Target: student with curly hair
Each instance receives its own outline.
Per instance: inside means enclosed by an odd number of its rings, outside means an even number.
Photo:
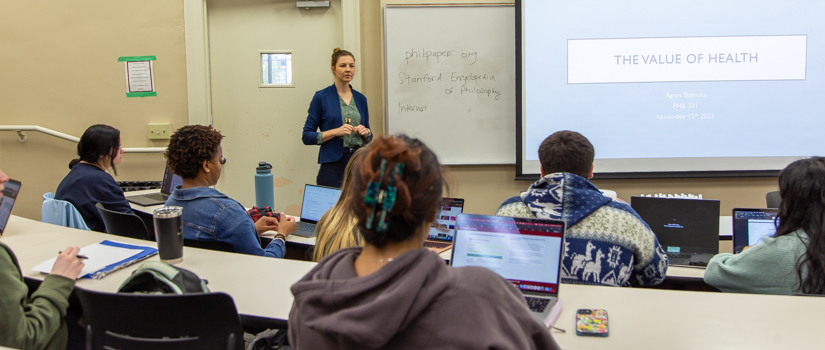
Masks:
[[[369,144],[353,169],[351,195],[345,198],[356,218],[358,230],[363,234],[364,245],[336,251],[328,256],[291,288],[295,298],[289,318],[289,341],[297,349],[429,349],[433,348],[456,349],[559,349],[546,327],[531,314],[521,293],[511,284],[492,271],[479,267],[451,268],[434,252],[423,247],[423,243],[440,207],[444,180],[437,156],[421,141],[403,136],[387,136],[378,138]]]
[[[222,152],[221,141],[224,136],[210,126],[190,125],[179,128],[171,137],[166,153],[167,163],[173,172],[182,178],[182,185],[175,189],[165,205],[183,207],[182,221],[184,238],[189,240],[208,241],[219,241],[232,245],[235,252],[240,253],[281,258],[285,255],[285,238],[296,229],[295,219],[282,214],[279,219],[265,216],[254,222],[241,204],[211,187],[217,183],[226,160]],[[278,230],[275,238],[265,248],[261,248],[260,234],[270,230]]]
[[[763,243],[749,247],[738,254],[722,253],[712,257],[705,271],[704,278],[706,283],[726,292],[773,294],[825,294],[825,157],[813,157],[795,161],[781,171],[778,178],[781,201],[776,219],[778,223],[774,237],[766,237]]]

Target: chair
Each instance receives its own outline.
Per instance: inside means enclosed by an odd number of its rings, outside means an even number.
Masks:
[[[43,193],[43,201],[41,207],[41,221],[47,223],[85,230],[90,230],[80,212],[75,208],[73,204],[67,201],[55,199],[55,195],[51,192]]]
[[[100,213],[106,229],[106,233],[122,236],[146,240],[154,240],[154,237],[150,237],[149,232],[144,223],[136,214],[114,211],[104,208],[101,203],[96,203],[96,207]]]
[[[219,241],[201,241],[188,239],[184,239],[184,246],[194,247],[197,248],[228,252],[235,252],[234,248],[231,244]]]
[[[766,203],[768,208],[779,208],[779,205],[781,201],[780,195],[779,191],[774,191],[770,192],[766,192]]]
[[[230,350],[243,348],[243,333],[238,313],[232,298],[226,293],[161,294],[111,293],[86,290],[76,287],[76,293],[80,301],[86,323],[86,349],[222,349]]]

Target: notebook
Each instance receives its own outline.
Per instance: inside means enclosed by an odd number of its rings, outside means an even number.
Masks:
[[[150,257],[158,253],[158,249],[154,247],[122,243],[117,241],[103,240],[102,242],[89,245],[81,248],[79,254],[88,257],[84,261],[84,266],[78,278],[97,279],[101,279],[110,273]],[[57,258],[56,257],[45,261],[35,266],[33,270],[46,274],[50,272]]]
[[[11,214],[12,209],[21,186],[21,182],[10,178],[4,185],[3,196],[0,200],[0,235],[2,235],[4,231]]]
[[[775,221],[779,210],[775,208],[734,208],[732,211],[733,228],[732,229],[734,253],[740,253],[744,247],[762,243],[765,237],[773,237],[776,231],[778,222]]]
[[[523,294],[532,313],[547,326],[553,325],[561,310],[561,302],[558,297],[565,225],[564,221],[529,218],[460,214],[457,219],[451,262],[453,267],[472,266],[485,267],[495,272],[515,285]]]
[[[446,198],[442,198],[441,208],[429,230],[428,236],[423,246],[438,253],[444,252],[452,247],[452,243],[456,229],[455,228],[457,216],[463,212],[464,204],[465,200],[460,198]]]
[[[702,267],[706,266],[711,257],[718,253],[719,245],[719,216],[720,204],[719,200],[642,197],[634,196],[631,200],[631,206],[649,226],[656,235],[660,243],[667,254],[669,265]]]
[[[317,223],[320,219],[337,201],[341,193],[341,189],[337,188],[314,185],[306,184],[303,197],[300,220],[297,224],[297,229],[291,234],[304,237],[314,237],[316,234],[315,230]]]
[[[171,193],[177,186],[182,184],[182,178],[174,174],[167,165],[164,172],[163,179],[160,191],[156,193],[151,193],[139,195],[126,196],[126,199],[130,202],[143,206],[150,206],[164,204],[171,194]]]

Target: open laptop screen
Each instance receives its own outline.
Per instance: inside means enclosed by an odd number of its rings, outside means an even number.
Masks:
[[[739,253],[746,246],[762,243],[765,237],[771,237],[775,234],[778,223],[775,220],[779,209],[771,208],[758,209],[754,208],[735,208],[732,210],[733,228],[733,237],[734,253]]]
[[[668,253],[685,253],[692,254],[696,253],[713,254],[718,253],[719,227],[719,214],[720,202],[716,200],[648,197],[632,196],[631,201],[631,206],[649,226],[656,235],[660,243]]]
[[[182,184],[182,178],[171,171],[171,169],[167,166],[164,173],[164,177],[162,183],[161,192],[168,195],[174,190],[177,186]]]
[[[560,277],[559,275],[565,225],[563,221],[463,214],[457,217],[457,229],[453,248],[452,265],[456,267],[467,266],[482,266],[494,271],[523,291],[531,291],[555,293],[558,288]]]
[[[429,230],[428,237],[429,239],[447,242],[452,242],[454,237],[457,216],[463,212],[464,203],[464,199],[458,198],[442,198],[441,208]]]
[[[10,179],[9,181],[4,184],[3,196],[0,200],[0,235],[4,232],[6,226],[21,185],[20,181]]]
[[[301,222],[317,223],[325,212],[326,213],[337,201],[341,193],[341,189],[329,187],[306,184],[303,199],[301,213]]]

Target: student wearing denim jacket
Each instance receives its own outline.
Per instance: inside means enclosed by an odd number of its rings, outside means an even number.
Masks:
[[[285,238],[296,229],[295,219],[282,214],[278,219],[265,216],[254,222],[241,204],[211,187],[215,185],[220,177],[222,166],[226,161],[222,154],[221,140],[224,136],[210,126],[190,125],[178,129],[171,137],[166,154],[167,162],[172,171],[183,179],[182,185],[176,188],[165,205],[183,207],[183,233],[185,239],[203,241],[219,241],[232,245],[235,252],[240,253],[280,258],[285,255]],[[261,248],[260,234],[271,230],[277,231],[275,238],[265,248]]]

